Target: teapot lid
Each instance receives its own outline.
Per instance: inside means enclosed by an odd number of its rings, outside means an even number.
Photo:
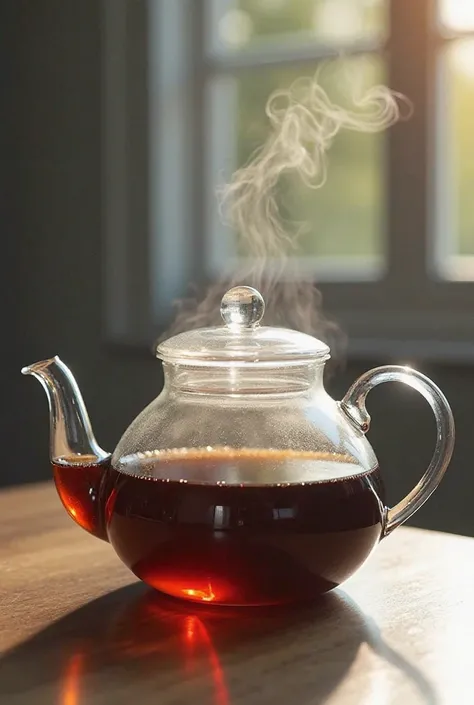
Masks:
[[[273,363],[294,364],[317,359],[328,360],[330,348],[321,341],[309,335],[289,329],[259,326],[265,310],[264,299],[256,289],[246,286],[238,286],[229,290],[222,298],[220,310],[225,326],[202,328],[181,333],[159,344],[156,349],[156,356],[165,361],[184,364],[207,365],[262,363]]]

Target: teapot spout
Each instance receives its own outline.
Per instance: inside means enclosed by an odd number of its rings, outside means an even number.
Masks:
[[[50,416],[50,459],[52,464],[56,486],[61,499],[70,516],[81,526],[100,538],[106,538],[103,529],[101,501],[101,488],[111,455],[99,446],[94,436],[87,411],[77,383],[70,369],[57,357],[35,363],[22,369],[23,374],[32,375],[40,381],[48,397]]]
[[[97,463],[106,459],[109,454],[100,448],[94,436],[87,411],[77,383],[70,369],[57,357],[35,363],[22,369],[22,374],[34,376],[40,381],[47,395],[50,409],[50,456],[51,462],[64,461],[75,463]]]

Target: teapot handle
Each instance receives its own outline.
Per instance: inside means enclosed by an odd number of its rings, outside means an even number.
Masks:
[[[440,482],[447,468],[453,452],[455,433],[454,421],[451,409],[443,393],[429,378],[417,371],[408,367],[394,365],[375,368],[360,376],[350,388],[340,403],[340,408],[364,434],[369,430],[370,416],[366,410],[365,401],[370,390],[381,383],[397,381],[406,384],[419,392],[429,403],[435,416],[436,424],[436,445],[430,464],[421,479],[408,495],[392,508],[388,509],[383,535],[386,536],[403,523],[417,511],[432,494]]]

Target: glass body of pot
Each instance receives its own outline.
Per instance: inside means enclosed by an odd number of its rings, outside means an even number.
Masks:
[[[384,533],[386,514],[382,486],[374,454],[362,431],[348,417],[343,408],[326,393],[323,383],[324,360],[293,364],[231,364],[201,365],[164,363],[165,383],[162,393],[137,418],[124,435],[112,457],[112,466],[119,474],[113,506],[108,514],[108,536],[120,556],[138,576],[168,594],[230,604],[268,604],[308,598],[338,585],[358,568]],[[141,537],[134,548],[125,537],[132,532]],[[141,519],[127,520],[132,512]],[[144,482],[147,475],[156,482]]]

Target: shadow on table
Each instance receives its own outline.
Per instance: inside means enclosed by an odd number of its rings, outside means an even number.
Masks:
[[[195,703],[218,705],[265,703],[322,703],[344,678],[363,643],[367,643],[379,656],[389,662],[417,687],[422,705],[436,705],[437,699],[432,687],[420,671],[384,643],[374,623],[342,592],[330,593],[311,606],[295,609],[244,609],[212,608],[178,602],[159,595],[138,582],[99,598],[69,614],[6,654],[0,661],[0,703],[75,705],[102,703],[130,703],[133,698],[141,705],[158,702]],[[370,668],[365,682],[370,686]]]

